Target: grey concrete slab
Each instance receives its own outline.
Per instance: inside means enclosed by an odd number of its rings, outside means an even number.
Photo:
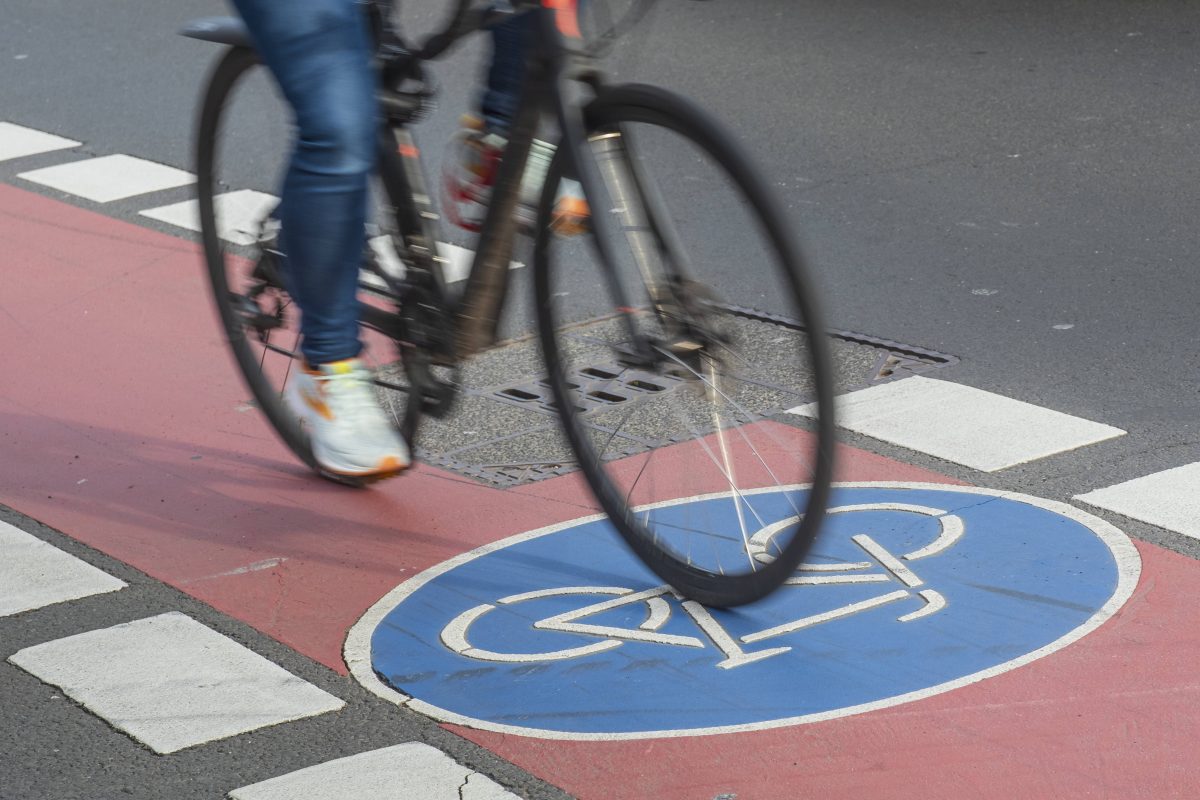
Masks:
[[[54,686],[106,721],[160,753],[168,753],[264,727],[341,709],[345,702],[287,672],[282,668],[182,613],[172,612],[26,647],[9,657],[10,662]]]

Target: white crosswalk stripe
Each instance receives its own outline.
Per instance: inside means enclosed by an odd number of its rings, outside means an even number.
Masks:
[[[167,753],[271,725],[342,709],[345,702],[296,677],[274,663],[183,614],[173,612],[31,646],[11,656],[9,661],[45,682],[60,687],[65,694],[158,753]]]
[[[1200,461],[1159,472],[1075,496],[1077,501],[1114,512],[1196,539],[1200,539]]]
[[[838,424],[852,431],[985,472],[993,472],[1124,435],[1120,429],[948,381],[912,376],[899,381],[869,387],[840,397],[837,402]],[[790,413],[813,417],[815,406],[807,405],[790,409]]]
[[[119,590],[127,586],[124,582],[41,540],[4,522],[0,522],[0,600],[0,617],[12,615],[54,604]]]
[[[77,147],[82,143],[73,140],[6,122],[0,122],[0,161],[4,161]]]
[[[251,244],[257,239],[260,223],[278,203],[278,198],[269,194],[252,190],[239,190],[214,196],[214,209],[219,228],[218,235],[224,240],[241,245]],[[139,211],[141,216],[167,223],[191,231],[200,231],[199,206],[195,199]]]
[[[19,173],[19,178],[96,202],[109,202],[139,195],[194,184],[195,178],[191,173],[158,163],[122,154],[115,154]]]
[[[278,197],[252,190],[240,190],[215,196],[214,207],[221,239],[235,244],[248,245],[255,241],[262,221],[278,203]],[[197,200],[191,200],[140,211],[139,215],[191,231],[200,231],[199,209]],[[443,269],[446,281],[452,283],[467,279],[475,251],[456,245],[438,242],[438,252],[443,261]],[[369,239],[369,244],[386,271],[396,277],[403,276],[403,264],[387,236],[376,236]],[[382,288],[382,282],[367,273],[362,278],[368,283]],[[512,261],[509,268],[516,269],[524,266],[522,262]]]
[[[401,797],[419,798],[423,800],[508,800],[516,797],[485,776],[460,765],[438,750],[428,745],[412,742],[330,761],[232,791],[228,796],[233,800],[342,800],[349,797],[358,800],[390,800]]]

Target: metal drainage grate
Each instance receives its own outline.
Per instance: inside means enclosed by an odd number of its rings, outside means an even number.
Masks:
[[[425,420],[418,443],[422,460],[494,487],[518,486],[574,472],[578,467],[558,427],[556,405],[534,338],[512,341],[477,356],[462,367],[463,396],[447,420]],[[621,333],[618,320],[606,317],[579,324],[571,333],[571,355],[580,366],[569,376],[586,431],[603,439],[605,453],[619,459],[693,436],[696,430],[672,429],[669,423],[692,412],[689,374],[650,374],[621,366],[611,344]],[[792,369],[794,358],[780,343],[805,330],[794,320],[742,308],[725,309],[741,321],[738,328],[767,381],[748,381],[743,403],[751,414],[802,425],[798,418],[777,414],[801,401],[807,376]],[[845,330],[830,330],[829,334],[839,393],[944,368],[957,362],[957,357],[912,345]],[[383,384],[380,391],[398,414],[403,412],[404,397]],[[627,409],[644,407],[631,421],[647,421],[646,427],[623,426]],[[399,365],[383,370],[383,376],[399,382]],[[670,405],[670,418],[661,417],[659,405]],[[654,399],[671,397],[669,404],[658,404]]]
[[[569,388],[577,391],[577,410],[582,413],[617,406],[632,400],[653,396],[661,396],[683,383],[684,372],[651,373],[606,363],[574,370],[568,381]],[[500,388],[491,393],[496,399],[549,414],[558,414],[548,379],[543,379]]]
[[[421,453],[423,460],[454,471],[499,488],[507,488],[563,475],[574,472],[579,465],[574,461],[520,462],[485,464],[468,464],[451,457],[440,456],[436,454]]]

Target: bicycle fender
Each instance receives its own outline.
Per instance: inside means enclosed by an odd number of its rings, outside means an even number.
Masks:
[[[178,33],[183,36],[199,40],[234,46],[253,48],[253,44],[250,38],[247,28],[241,19],[233,17],[208,17],[190,22]]]

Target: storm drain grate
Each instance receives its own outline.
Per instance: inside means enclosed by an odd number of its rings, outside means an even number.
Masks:
[[[569,376],[568,387],[577,393],[577,411],[583,413],[617,406],[630,401],[648,397],[665,395],[683,382],[685,372],[650,373],[609,363],[602,363],[577,369]],[[492,396],[496,399],[549,414],[557,414],[557,408],[548,379],[524,382],[499,388],[493,391]]]
[[[440,456],[436,454],[422,453],[422,458],[426,461],[500,488],[507,488],[572,473],[577,469],[577,462],[573,461],[519,462],[483,464],[468,464],[451,457]]]
[[[417,447],[421,460],[489,485],[508,488],[568,474],[579,469],[558,425],[555,399],[542,365],[540,347],[532,336],[504,343],[464,363],[459,376],[463,392],[449,418],[423,420]],[[612,345],[622,334],[621,321],[611,316],[579,323],[563,342],[571,362],[578,365],[569,377],[586,435],[596,437],[606,458],[620,459],[703,434],[709,421],[699,415],[707,408],[689,389],[698,385],[681,366],[679,374],[650,373],[621,365]],[[753,418],[773,418],[785,424],[804,425],[804,419],[780,413],[805,401],[808,374],[797,368],[788,348],[803,335],[804,327],[791,320],[743,308],[727,307],[736,319],[743,350],[759,366],[757,380],[739,384],[738,401]],[[838,394],[947,367],[958,361],[954,356],[895,341],[844,330],[829,330]],[[400,419],[407,398],[386,384],[379,387],[380,400]],[[381,368],[381,379],[404,383],[399,364]]]

